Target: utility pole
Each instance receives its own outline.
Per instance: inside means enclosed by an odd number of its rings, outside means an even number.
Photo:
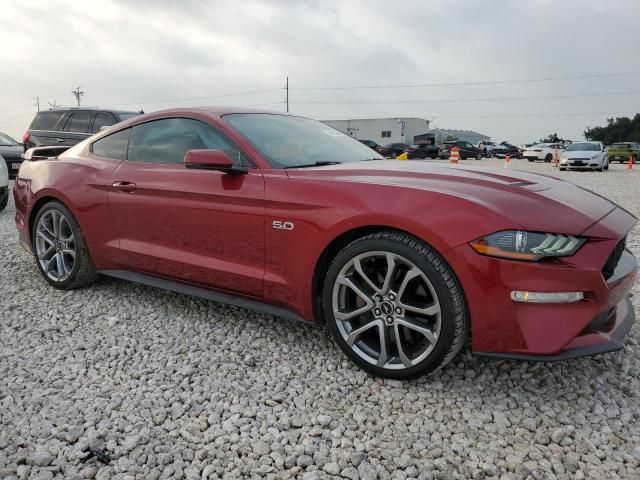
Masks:
[[[289,86],[288,75],[286,78],[286,88],[285,86],[286,94],[286,111],[288,114],[289,110]]]
[[[75,90],[70,93],[75,96],[77,103],[77,107],[80,107],[81,99],[85,92],[80,90],[81,87],[79,85]]]
[[[36,104],[37,110],[39,113],[40,109],[40,106],[39,97],[36,97]]]

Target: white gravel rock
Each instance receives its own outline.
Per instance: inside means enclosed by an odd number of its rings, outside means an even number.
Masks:
[[[635,324],[623,352],[552,364],[483,360],[463,352],[446,369],[432,377],[405,382],[372,379],[345,359],[323,330],[244,310],[106,278],[89,288],[71,292],[52,290],[37,273],[33,260],[17,246],[13,204],[0,214],[0,419],[0,477],[72,479],[229,479],[347,478],[352,480],[401,479],[640,479],[640,328]],[[606,173],[559,172],[547,164],[514,160],[511,167],[561,176],[604,195],[640,217],[640,168],[630,172],[616,164]],[[89,446],[105,449],[112,459],[108,466],[85,457]],[[640,229],[628,236],[628,248],[640,255]],[[502,165],[502,161],[483,160],[472,165]],[[640,292],[638,284],[633,287],[636,314]]]

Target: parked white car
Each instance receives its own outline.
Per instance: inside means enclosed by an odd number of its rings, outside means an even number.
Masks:
[[[602,142],[577,142],[569,145],[560,157],[560,170],[573,169],[597,170],[601,172],[609,168],[608,154]]]
[[[9,188],[9,183],[7,166],[4,158],[0,155],[0,211],[4,210],[8,204]]]
[[[544,144],[537,144],[527,148],[523,153],[523,158],[527,159],[529,162],[533,162],[537,160],[543,160],[548,163],[552,161],[555,155],[555,151],[556,145],[558,148],[558,155],[560,156],[566,147],[562,144],[550,143]]]

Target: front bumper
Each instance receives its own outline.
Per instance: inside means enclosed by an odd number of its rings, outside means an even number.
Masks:
[[[548,361],[592,355],[619,349],[635,318],[634,310],[629,300],[629,295],[638,272],[638,260],[627,250],[621,251],[617,248],[636,222],[635,218],[621,209],[615,210],[581,234],[590,239],[574,256],[537,262],[524,262],[498,259],[479,255],[468,245],[458,246],[447,257],[458,276],[466,295],[471,321],[472,351],[477,354],[505,358]],[[514,302],[510,296],[512,291],[547,292],[584,292],[584,300],[562,304]],[[621,254],[612,268],[609,261],[616,250]]]

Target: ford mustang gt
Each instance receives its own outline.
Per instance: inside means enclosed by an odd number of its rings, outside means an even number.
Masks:
[[[506,358],[550,361],[619,350],[635,319],[629,296],[638,268],[635,258],[624,246],[637,218],[608,200],[560,179],[527,173],[412,161],[389,161],[356,140],[321,123],[294,115],[233,109],[189,108],[145,114],[118,124],[72,147],[33,148],[27,152],[13,188],[20,244],[34,255],[38,271],[53,288],[73,289],[89,285],[102,274],[308,322],[325,322],[336,343],[353,362],[376,376],[407,378],[436,371],[450,361],[466,343],[477,354]]]

